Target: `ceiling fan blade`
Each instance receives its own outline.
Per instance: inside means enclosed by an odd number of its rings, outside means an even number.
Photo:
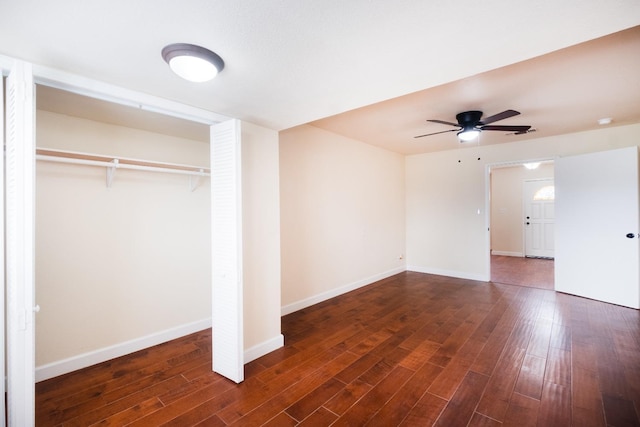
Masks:
[[[414,136],[414,138],[419,138],[434,135],[450,132],[458,131],[460,129],[450,129],[452,130],[447,130],[434,133],[426,134],[422,135]]]
[[[448,121],[436,120],[426,120],[429,122],[437,123],[442,124],[459,127],[460,125],[456,123],[446,122]]]
[[[484,131],[497,131],[516,132],[520,132],[524,133],[532,127],[530,126],[507,125],[484,125],[479,128]]]
[[[485,124],[484,125],[492,123],[501,120],[515,116],[520,114],[520,112],[513,110],[506,110],[502,112],[489,117],[481,121],[481,124]]]

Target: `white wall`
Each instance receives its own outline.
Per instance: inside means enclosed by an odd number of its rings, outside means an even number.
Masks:
[[[514,166],[491,168],[490,174],[491,198],[490,222],[491,250],[493,254],[516,256],[524,256],[524,216],[523,195],[524,181],[538,179],[554,177],[554,169],[553,162],[541,164],[537,169],[527,169],[522,164]]]
[[[125,170],[117,170],[111,189],[105,186],[105,168],[51,163],[39,161],[37,165],[36,190],[36,300],[42,309],[36,317],[36,366],[52,364],[181,327],[201,329],[211,321],[210,237],[210,195],[208,178],[192,193],[189,188],[189,178],[185,176]],[[178,138],[46,112],[37,111],[37,146],[42,147],[117,155],[152,160],[208,166],[209,143]]]
[[[280,213],[278,132],[244,122],[241,124],[242,134],[243,239],[244,335],[245,361],[249,361],[283,345],[280,325]]]
[[[280,132],[281,249],[282,259],[282,307],[285,314],[404,270],[404,259],[399,259],[405,252],[404,221],[404,156],[306,125]]]
[[[407,218],[407,266],[411,270],[482,280],[488,280],[489,223],[486,210],[486,165],[570,155],[618,148],[640,144],[640,124],[603,128],[597,130],[527,141],[478,147],[463,148],[449,151],[411,156],[406,158]]]
[[[81,367],[138,347],[208,327],[211,316],[211,283],[210,200],[209,179],[204,179],[194,193],[189,190],[189,178],[185,176],[123,170],[118,170],[111,188],[106,188],[105,168],[51,163],[39,161],[37,165],[36,250],[36,299],[42,310],[36,317],[36,348],[40,379]],[[280,327],[280,241],[278,132],[244,122],[242,126],[244,301],[244,336],[245,358],[249,361],[281,346],[283,342]],[[37,146],[42,147],[197,165],[207,167],[209,162],[209,143],[177,138],[38,110],[37,123]]]

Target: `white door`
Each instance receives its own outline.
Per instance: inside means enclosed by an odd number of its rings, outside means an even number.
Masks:
[[[555,282],[556,290],[589,298],[634,308],[640,308],[639,259],[639,218],[638,147],[630,147],[621,149],[561,158],[556,161],[555,175],[556,195],[556,245]]]
[[[0,341],[3,345],[0,354],[0,379],[5,378],[5,356],[6,352],[5,345],[5,293],[3,290],[0,294]],[[0,160],[0,224],[4,224],[4,162]],[[4,86],[2,77],[0,77],[0,135],[4,135]],[[4,245],[0,245],[0,277],[5,277],[5,264]],[[0,403],[0,426],[5,427],[6,411],[6,404],[4,398]],[[0,381],[0,396],[5,396],[5,381]],[[4,242],[4,227],[0,225],[0,241]],[[4,137],[2,140],[4,146]]]
[[[525,251],[525,257],[535,257],[554,258],[554,252],[555,199],[554,194],[554,183],[553,179],[542,179],[538,180],[530,180],[524,181],[523,192],[524,209]]]
[[[243,311],[242,242],[242,209],[241,152],[240,124],[238,120],[230,120],[211,126],[211,195],[212,217],[212,283],[213,370],[238,383],[244,380]]]
[[[16,61],[6,81],[6,168],[5,172],[6,212],[5,216],[6,240],[7,356],[7,401],[9,426],[31,426],[35,424],[35,395],[34,288],[34,174],[35,166],[34,87],[30,64]]]

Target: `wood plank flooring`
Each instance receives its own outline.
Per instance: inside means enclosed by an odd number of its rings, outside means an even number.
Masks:
[[[640,316],[639,311],[541,289],[479,282],[406,272],[283,317],[282,326],[287,346],[246,365],[246,380],[239,386],[211,372],[211,333],[204,331],[95,366],[36,384],[36,418],[38,426],[80,426],[101,425],[124,426],[447,426],[640,426]]]
[[[532,287],[554,290],[554,259],[531,258],[507,256],[495,255],[491,255],[491,281],[498,283]]]

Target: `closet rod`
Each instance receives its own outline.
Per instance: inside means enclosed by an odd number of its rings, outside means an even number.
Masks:
[[[74,152],[38,148],[36,151],[36,159],[44,161],[75,164],[97,166],[120,169],[127,169],[178,174],[194,176],[210,176],[210,172],[209,168],[194,166],[133,159]]]

